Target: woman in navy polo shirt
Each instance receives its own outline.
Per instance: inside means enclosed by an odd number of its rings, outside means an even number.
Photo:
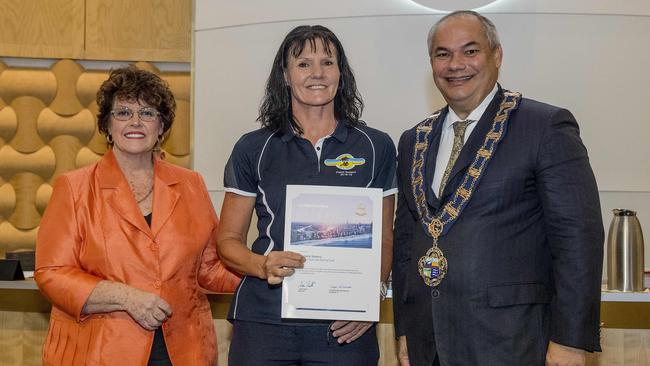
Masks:
[[[243,135],[235,146],[226,168],[224,182],[226,192],[221,215],[218,238],[219,256],[227,265],[245,275],[233,299],[229,316],[234,328],[229,355],[229,365],[376,365],[380,356],[373,322],[337,321],[330,323],[302,323],[281,321],[281,281],[303,265],[305,259],[299,253],[283,251],[285,196],[287,184],[369,187],[384,189],[381,280],[386,280],[389,275],[392,249],[392,228],[395,186],[395,146],[387,134],[368,127],[360,120],[363,104],[341,43],[328,28],[317,26],[298,26],[286,36],[275,57],[258,118],[263,128]],[[245,244],[253,210],[257,216],[258,235],[250,250]],[[355,158],[356,165],[351,169],[333,163],[344,158]]]

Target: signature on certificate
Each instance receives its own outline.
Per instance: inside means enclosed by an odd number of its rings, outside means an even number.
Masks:
[[[315,281],[309,280],[302,280],[304,281],[300,281],[298,288],[298,293],[303,293],[308,291],[308,289],[313,288],[315,285]]]
[[[352,287],[351,285],[344,284],[340,284],[338,285],[331,285],[329,288],[329,293],[331,294],[342,293],[346,293],[351,291]]]

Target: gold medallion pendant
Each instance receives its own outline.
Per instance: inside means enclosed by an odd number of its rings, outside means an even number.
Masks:
[[[418,262],[418,270],[426,285],[432,287],[438,286],[447,273],[447,261],[438,245],[438,240],[447,234],[471,199],[481,179],[483,174],[495,152],[499,143],[505,135],[509,118],[512,112],[518,108],[521,97],[520,93],[503,90],[503,98],[498,111],[493,119],[491,129],[485,136],[482,146],[477,150],[473,161],[460,181],[453,196],[443,205],[443,209],[438,212],[432,212],[427,203],[426,197],[425,176],[424,168],[434,123],[438,123],[443,110],[439,110],[416,126],[411,172],[411,188],[417,211],[425,232],[433,239],[432,246]]]
[[[447,260],[438,246],[433,246],[428,250],[426,254],[419,259],[418,264],[419,272],[426,285],[433,287],[435,287],[439,285],[447,272]]]

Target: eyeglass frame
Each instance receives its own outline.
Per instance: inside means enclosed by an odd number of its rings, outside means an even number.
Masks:
[[[135,111],[129,107],[121,106],[111,110],[110,113],[113,118],[119,121],[125,122],[133,119],[136,113],[140,121],[148,122],[152,122],[157,121],[161,114],[157,109],[153,107],[144,107],[139,109]],[[127,119],[121,119],[116,116],[117,111],[127,111],[130,113],[130,117]],[[143,118],[142,113],[144,111],[154,111],[152,119]]]

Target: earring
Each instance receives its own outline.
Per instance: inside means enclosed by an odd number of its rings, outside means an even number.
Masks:
[[[112,145],[113,143],[113,141],[112,134],[109,133],[106,135],[106,139],[109,145]]]

